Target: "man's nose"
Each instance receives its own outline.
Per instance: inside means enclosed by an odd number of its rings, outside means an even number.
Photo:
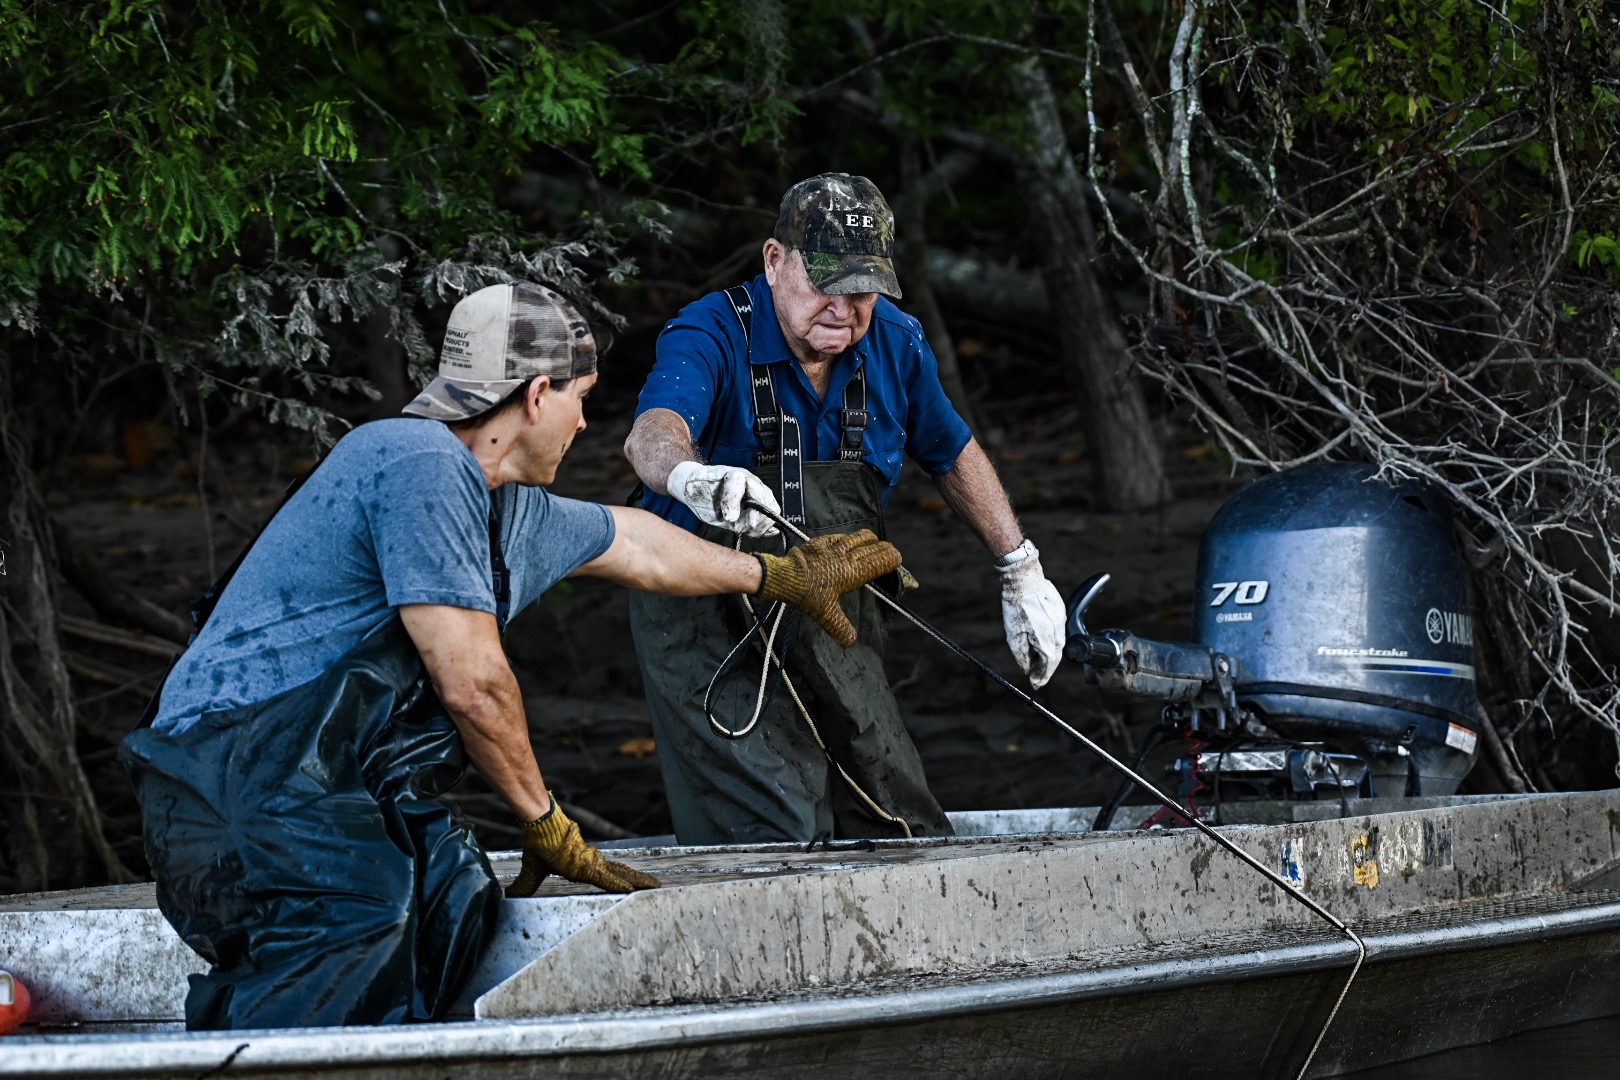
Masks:
[[[849,318],[853,314],[854,305],[849,296],[844,294],[831,294],[829,307],[832,314],[839,319]]]

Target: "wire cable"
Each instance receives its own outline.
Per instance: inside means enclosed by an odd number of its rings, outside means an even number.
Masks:
[[[1366,945],[1352,928],[1279,874],[1187,811],[1153,784],[1076,728],[1047,708],[901,602],[868,583],[863,588],[939,643],[968,662],[975,668],[1075,739],[1100,760],[1136,785],[1215,844],[1252,868],[1289,896],[1345,935],[1355,946],[1357,954],[1352,970],[1297,1075],[1298,1080],[1303,1080],[1335,1019],[1366,958]],[[746,505],[763,513],[782,529],[805,541],[811,539],[806,533],[771,509],[749,499]]]
[[[778,686],[785,687],[798,712],[829,764],[857,800],[878,819],[897,828],[907,840],[915,837],[908,822],[887,810],[874,799],[834,755],[788,673],[786,665],[787,643],[791,639],[796,615],[783,603],[772,603],[760,614],[749,596],[741,598],[753,625],[724,658],[711,679],[705,694],[703,710],[712,730],[723,739],[738,741],[750,736],[774,700]],[[747,646],[761,639],[764,658],[753,710],[748,720],[739,728],[729,728],[714,714],[715,696]],[[785,619],[789,628],[779,654],[776,647],[777,638]],[[777,684],[771,685],[772,667],[776,668]]]

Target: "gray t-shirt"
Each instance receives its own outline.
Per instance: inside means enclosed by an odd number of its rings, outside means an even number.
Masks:
[[[511,577],[510,615],[515,615],[559,580],[606,551],[615,536],[612,517],[604,506],[553,496],[543,488],[508,484],[491,493],[471,452],[446,425],[429,419],[399,418],[364,425],[345,436],[264,531],[221,596],[209,620],[168,677],[154,728],[179,732],[202,713],[258,703],[314,679],[393,617],[393,609],[406,604],[437,604],[495,613],[488,525],[492,499],[501,523],[501,546]]]

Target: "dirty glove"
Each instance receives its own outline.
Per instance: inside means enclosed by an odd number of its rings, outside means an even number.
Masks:
[[[593,885],[612,893],[625,893],[658,887],[661,883],[656,878],[623,864],[605,859],[599,851],[583,840],[578,827],[562,810],[554,796],[550,808],[542,817],[525,824],[523,833],[521,870],[516,879],[506,888],[505,895],[510,898],[531,897],[549,873],[556,873],[572,881]]]
[[[1034,688],[1038,689],[1050,679],[1061,659],[1066,637],[1066,609],[1058,589],[1044,576],[1036,547],[1027,538],[1022,545],[995,562],[1002,581],[1002,607],[1006,639],[1014,657]]]
[[[763,579],[758,595],[765,600],[786,602],[814,619],[840,646],[847,648],[856,641],[856,632],[839,605],[840,596],[896,569],[902,560],[899,551],[886,541],[879,540],[870,530],[863,529],[853,534],[834,534],[815,538],[781,556],[766,554],[756,555],[763,567]]]
[[[696,461],[683,461],[672,469],[666,482],[669,494],[687,507],[704,523],[752,537],[776,536],[778,529],[765,515],[755,510],[744,510],[745,498],[780,513],[779,503],[767,484],[748,470],[740,467],[705,465]]]

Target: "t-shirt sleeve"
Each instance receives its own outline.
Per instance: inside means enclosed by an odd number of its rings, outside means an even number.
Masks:
[[[495,505],[502,524],[502,549],[511,579],[511,612],[514,616],[541,596],[558,581],[605,553],[616,536],[612,515],[604,505],[552,495],[543,488],[508,484],[495,492]]]
[[[657,339],[655,362],[638,400],[636,416],[657,408],[668,409],[682,415],[695,439],[703,432],[721,391],[723,362],[732,347],[700,306],[697,311],[684,312],[665,326]]]
[[[908,359],[906,435],[908,454],[931,475],[938,476],[949,473],[971,437],[971,430],[952,405],[940,382],[937,360],[921,332],[915,336],[915,353]]]
[[[392,608],[408,604],[438,604],[494,613],[496,609],[489,558],[488,493],[476,466],[467,456],[439,450],[423,450],[396,459],[359,484],[359,498],[371,535],[388,603]]]

